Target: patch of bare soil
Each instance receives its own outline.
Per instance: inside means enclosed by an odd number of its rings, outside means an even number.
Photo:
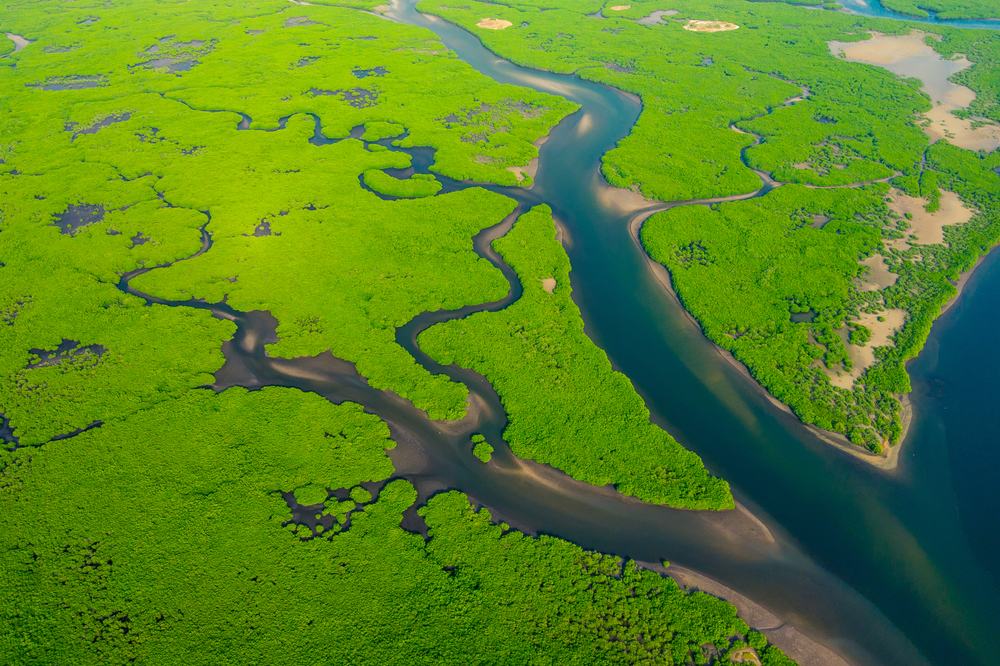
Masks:
[[[955,193],[947,191],[941,191],[939,210],[930,214],[924,209],[928,203],[927,199],[909,196],[894,188],[890,193],[889,208],[902,215],[910,214],[912,219],[907,220],[911,227],[904,232],[904,238],[885,242],[902,250],[909,249],[908,241],[924,245],[944,244],[944,226],[966,224],[973,216],[975,211],[966,207]]]
[[[849,343],[849,329],[847,325],[838,331],[845,345],[853,368],[848,372],[825,368],[825,371],[834,385],[851,391],[855,382],[867,368],[875,364],[874,348],[893,345],[890,337],[900,330],[906,322],[907,312],[901,309],[887,309],[874,314],[863,313],[855,322],[871,330],[871,337],[864,347]],[[880,317],[885,321],[879,321]]]
[[[513,25],[512,22],[506,20],[491,18],[484,18],[477,23],[477,27],[494,30],[503,30]]]
[[[685,30],[697,32],[708,32],[710,33],[735,30],[739,28],[739,25],[732,23],[719,21],[689,20],[683,27]]]

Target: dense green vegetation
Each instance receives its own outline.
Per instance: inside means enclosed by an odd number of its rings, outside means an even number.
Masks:
[[[493,447],[488,443],[486,441],[484,436],[480,434],[477,434],[472,436],[473,450],[473,454],[484,463],[488,462],[492,459]]]
[[[692,508],[729,508],[733,506],[726,482],[710,477],[695,454],[683,449],[673,438],[649,421],[649,413],[626,376],[613,370],[605,354],[586,336],[580,312],[571,297],[568,257],[555,237],[555,226],[548,206],[539,206],[520,216],[511,231],[493,245],[518,274],[524,290],[521,299],[502,311],[477,314],[430,328],[417,339],[422,349],[442,364],[453,363],[482,373],[499,392],[511,423],[503,435],[515,455],[553,465],[574,477],[597,485],[612,484],[621,492],[650,501]],[[542,281],[553,277],[557,283],[551,294]]]
[[[918,353],[940,308],[956,292],[952,282],[1000,239],[1000,220],[991,201],[993,161],[941,144],[928,151],[928,140],[915,122],[930,106],[917,80],[902,80],[882,68],[846,62],[831,55],[828,40],[864,40],[867,30],[904,35],[912,27],[900,22],[810,11],[781,4],[679,0],[659,22],[637,22],[663,6],[640,1],[623,11],[604,11],[605,19],[585,15],[587,8],[554,8],[542,0],[535,2],[467,3],[465,10],[427,0],[419,6],[476,32],[488,47],[521,64],[568,72],[640,95],[644,110],[632,134],[604,157],[603,172],[611,184],[668,201],[749,193],[761,184],[750,168],[768,172],[775,180],[834,190],[786,185],[760,199],[711,207],[678,207],[649,219],[641,237],[651,255],[670,269],[675,289],[711,339],[734,354],[771,393],[792,407],[804,421],[847,435],[853,442],[877,451],[901,437],[901,406],[897,396],[911,389],[903,363]],[[947,231],[945,245],[921,246],[890,242],[906,236],[907,223],[887,208],[888,182],[913,195],[928,197],[927,211],[938,210],[941,189],[951,188],[978,211],[971,223]],[[1000,40],[994,32],[944,29],[942,42],[929,42],[946,57],[965,52],[975,64],[955,77],[980,95],[968,113],[995,117],[1000,86],[993,73],[1000,60]],[[873,333],[856,319],[892,308],[907,310],[907,321],[891,342],[875,348],[875,363],[849,389],[832,385],[829,374],[853,369],[847,345],[868,345]],[[861,259],[880,253],[898,278],[893,286],[873,291],[860,290]],[[732,31],[704,34],[683,29],[689,19],[728,21],[741,27]],[[514,26],[503,31],[481,30],[474,25],[484,15],[509,20]],[[941,155],[948,155],[954,168],[949,177],[941,173]],[[813,321],[792,321],[793,313],[814,313]],[[976,182],[976,191],[958,184]]]
[[[929,16],[932,11],[939,19],[981,19],[1000,18],[1000,7],[992,0],[880,0],[881,4],[891,10],[912,16],[924,18]]]
[[[388,426],[356,404],[333,405],[317,395],[284,388],[209,390],[235,325],[202,309],[147,304],[119,289],[120,276],[142,267],[156,269],[132,279],[133,286],[166,299],[224,301],[239,310],[269,309],[281,322],[271,355],[334,354],[352,360],[374,385],[393,389],[437,417],[462,415],[465,387],[426,374],[393,340],[394,327],[421,311],[499,299],[508,288],[500,273],[472,252],[472,235],[510,213],[515,203],[479,188],[413,200],[384,200],[362,188],[362,181],[411,164],[391,143],[437,147],[434,171],[513,185],[505,164],[522,164],[537,153],[530,143],[574,107],[557,98],[493,83],[442,50],[428,33],[343,8],[293,7],[277,0],[239,5],[124,3],[81,8],[63,3],[15,3],[0,11],[0,28],[38,40],[0,63],[0,653],[5,664],[199,664],[327,661],[352,664],[705,663],[751,645],[769,665],[788,660],[736,616],[733,606],[704,594],[684,592],[670,579],[551,537],[531,538],[495,522],[456,491],[435,497],[422,509],[430,540],[401,529],[401,514],[417,500],[410,483],[372,484],[393,477]],[[698,459],[656,430],[663,474],[704,480],[703,493],[689,487],[678,503],[717,507],[731,501],[724,483],[708,478]],[[575,306],[567,317],[588,357],[608,361],[585,339]],[[616,377],[620,402],[636,412],[642,405],[624,378]],[[557,255],[562,301],[570,304],[565,255]],[[490,447],[478,436],[475,454],[488,461]],[[335,141],[361,124],[364,138]],[[427,175],[398,183],[436,185]]]
[[[737,618],[733,606],[701,593],[683,593],[672,580],[550,537],[530,538],[492,522],[487,510],[475,511],[457,491],[437,496],[421,512],[430,528],[429,541],[400,529],[401,512],[415,501],[416,491],[404,480],[388,484],[375,498],[358,484],[392,475],[384,449],[393,446],[386,427],[356,405],[333,406],[317,396],[275,387],[252,393],[236,387],[218,395],[201,389],[141,412],[135,418],[40,447],[0,453],[0,653],[9,664],[200,664],[315,661],[360,664],[550,664],[706,663],[708,654],[738,649],[750,642],[775,664],[787,663],[779,652]],[[292,516],[337,516],[330,530],[311,530]],[[322,488],[351,489],[351,499],[338,501]]]
[[[414,174],[410,179],[398,179],[380,170],[372,169],[364,172],[363,177],[365,185],[380,193],[403,198],[415,198],[431,196],[439,192],[442,186],[433,176],[426,174]]]
[[[538,11],[548,3],[503,2],[511,7],[469,2],[466,9],[427,0],[419,8],[451,20],[476,33],[490,49],[520,64],[571,73],[640,95],[644,109],[632,133],[604,157],[603,172],[613,186],[637,188],[647,196],[669,201],[753,192],[761,180],[741,161],[741,149],[751,167],[770,172],[783,181],[828,186],[885,178],[916,169],[927,140],[911,120],[913,113],[931,108],[915,86],[880,68],[854,65],[831,57],[827,40],[861,40],[867,27],[894,35],[910,29],[896,21],[875,21],[775,4],[694,0],[682,0],[669,4],[677,13],[649,26],[635,21],[662,7],[657,2],[636,2],[604,19],[585,16],[584,9]],[[688,19],[723,20],[742,26],[736,31],[700,34],[682,28]],[[496,31],[476,28],[476,22],[486,15],[511,21],[515,27]],[[763,145],[752,147],[754,137],[730,129],[734,126],[763,135]],[[787,106],[781,104],[804,95],[808,97]]]
[[[269,309],[281,323],[272,355],[312,355],[327,350],[354,362],[375,386],[391,387],[436,417],[458,417],[464,410],[464,387],[428,375],[394,342],[393,328],[420,312],[497,299],[507,288],[500,275],[471,252],[471,235],[509,214],[514,203],[480,189],[412,202],[389,202],[359,190],[361,173],[409,166],[408,155],[390,150],[367,151],[359,140],[319,145],[364,123],[368,139],[402,136],[397,143],[437,147],[434,169],[450,176],[516,184],[506,164],[525,164],[538,153],[531,143],[574,106],[558,98],[492,82],[446,52],[426,32],[343,8],[300,7],[274,2],[233,9],[205,4],[191,8],[151,5],[151,20],[137,21],[134,3],[103,5],[100,11],[26,2],[3,12],[3,29],[37,40],[1,62],[0,185],[4,190],[7,298],[35,304],[14,329],[3,362],[3,408],[20,434],[34,441],[93,422],[98,408],[67,409],[35,436],[26,418],[55,419],[34,406],[71,390],[57,386],[74,380],[51,368],[24,371],[29,349],[52,349],[65,338],[108,347],[95,372],[106,374],[114,363],[139,363],[139,358],[93,328],[92,308],[79,298],[82,331],[68,314],[59,327],[51,325],[53,314],[75,300],[68,294],[49,304],[39,272],[76,271],[85,275],[98,303],[122,300],[113,285],[120,273],[185,257],[199,248],[199,227],[204,224],[214,243],[211,254],[135,280],[136,287],[166,298],[223,300],[240,310]],[[51,223],[72,206],[102,206],[103,215],[65,236]],[[43,84],[75,74],[100,77],[101,87],[46,91]],[[145,342],[127,341],[150,358],[170,358],[152,333]],[[213,350],[184,385],[205,384],[205,371],[219,365]],[[84,287],[52,276],[52,290],[80,290]],[[435,86],[412,86],[413,78],[434,71]],[[238,131],[238,110],[252,118],[249,131]],[[170,383],[145,389],[153,398],[171,390]],[[434,181],[414,180],[411,189],[430,189]],[[209,315],[161,315],[184,321]],[[83,395],[78,400],[102,402],[104,397]],[[191,67],[171,72],[167,62]]]

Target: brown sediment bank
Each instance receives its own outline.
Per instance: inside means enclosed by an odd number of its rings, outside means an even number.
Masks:
[[[778,647],[789,657],[802,664],[813,666],[849,666],[848,662],[827,647],[803,634],[755,601],[708,577],[687,568],[675,565],[664,566],[658,563],[636,562],[638,566],[670,577],[683,589],[702,592],[726,601],[736,607],[738,616],[752,628],[764,633],[770,642]]]
[[[22,36],[16,34],[10,33],[4,33],[7,38],[14,42],[15,46],[14,53],[18,52],[33,42],[27,39]]]
[[[833,385],[850,391],[864,371],[875,364],[874,347],[893,346],[890,337],[904,327],[908,312],[900,309],[886,309],[875,314],[863,313],[855,321],[871,331],[871,338],[863,347],[849,342],[849,328],[845,325],[837,331],[848,353],[852,366],[851,371],[843,370],[839,371],[823,366],[824,371]],[[885,321],[878,321],[880,316]]]
[[[970,150],[993,150],[1000,146],[1000,125],[981,118],[962,119],[954,115],[951,111],[967,109],[975,98],[975,93],[969,88],[955,84],[948,80],[952,75],[974,64],[964,57],[948,61],[923,41],[929,34],[914,29],[909,35],[888,36],[872,31],[872,39],[859,42],[828,42],[831,52],[848,60],[880,66],[900,76],[919,78],[923,83],[922,89],[931,97],[932,109],[924,114],[926,121],[920,125],[933,142],[944,139],[956,146]],[[972,122],[985,122],[985,126],[973,128]]]
[[[876,291],[894,285],[898,278],[897,274],[890,272],[882,254],[876,254],[860,262],[861,265],[870,268],[868,275],[860,281],[859,289],[862,291]]]

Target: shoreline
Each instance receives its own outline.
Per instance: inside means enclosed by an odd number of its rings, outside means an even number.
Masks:
[[[713,346],[717,353],[753,384],[774,406],[798,418],[790,407],[776,398],[752,376],[748,368],[729,352],[707,337],[700,324],[683,305],[673,288],[669,273],[665,267],[651,258],[643,246],[639,234],[643,223],[652,215],[667,209],[658,207],[637,212],[629,221],[629,233],[644,258],[649,269],[665,291],[681,309],[688,320]],[[799,420],[817,438],[849,455],[878,469],[888,472],[894,471],[898,465],[900,453],[909,436],[914,416],[914,406],[909,393],[895,396],[901,401],[901,434],[897,444],[885,447],[883,454],[875,454],[852,443],[842,434],[825,430]],[[979,257],[969,270],[960,274],[958,281],[953,284],[958,292],[943,305],[932,326],[960,300],[967,282],[988,256],[1000,250],[999,244]],[[919,357],[919,353],[904,363],[904,367]]]
[[[756,388],[772,405],[796,418],[808,430],[819,439],[849,455],[878,469],[888,472],[897,469],[900,452],[908,436],[913,414],[913,408],[908,393],[898,396],[902,404],[901,426],[902,430],[899,441],[895,446],[886,446],[884,454],[875,454],[852,443],[842,434],[824,430],[801,420],[788,405],[777,399],[753,377],[748,368],[728,351],[707,337],[700,324],[684,306],[673,288],[669,273],[665,267],[651,258],[642,245],[639,235],[642,225],[649,217],[663,209],[640,211],[629,220],[629,233],[642,254],[651,272],[671,299],[680,307],[686,318],[713,347],[715,351]],[[960,276],[958,295],[945,304],[950,308],[961,294],[961,290],[968,278],[987,255],[983,255],[969,272]]]
[[[769,642],[782,650],[786,655],[799,663],[814,666],[850,666],[850,662],[830,648],[817,640],[808,636],[757,602],[719,582],[694,570],[678,565],[636,561],[636,566],[670,578],[684,591],[689,593],[700,591],[727,602],[736,607],[738,617],[753,629],[765,634]]]

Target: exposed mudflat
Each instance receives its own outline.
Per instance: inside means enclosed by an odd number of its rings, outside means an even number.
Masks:
[[[926,42],[927,37],[938,38],[915,29],[908,36],[890,36],[874,33],[872,39],[853,43],[833,41],[829,43],[832,52],[850,61],[878,65],[902,77],[915,77],[923,82],[922,90],[930,96],[933,108],[925,114],[922,129],[934,142],[943,139],[963,149],[992,151],[1000,146],[1000,125],[979,118],[963,119],[953,115],[952,111],[967,109],[975,98],[973,90],[949,81],[950,77],[974,64],[964,57],[947,61]]]

